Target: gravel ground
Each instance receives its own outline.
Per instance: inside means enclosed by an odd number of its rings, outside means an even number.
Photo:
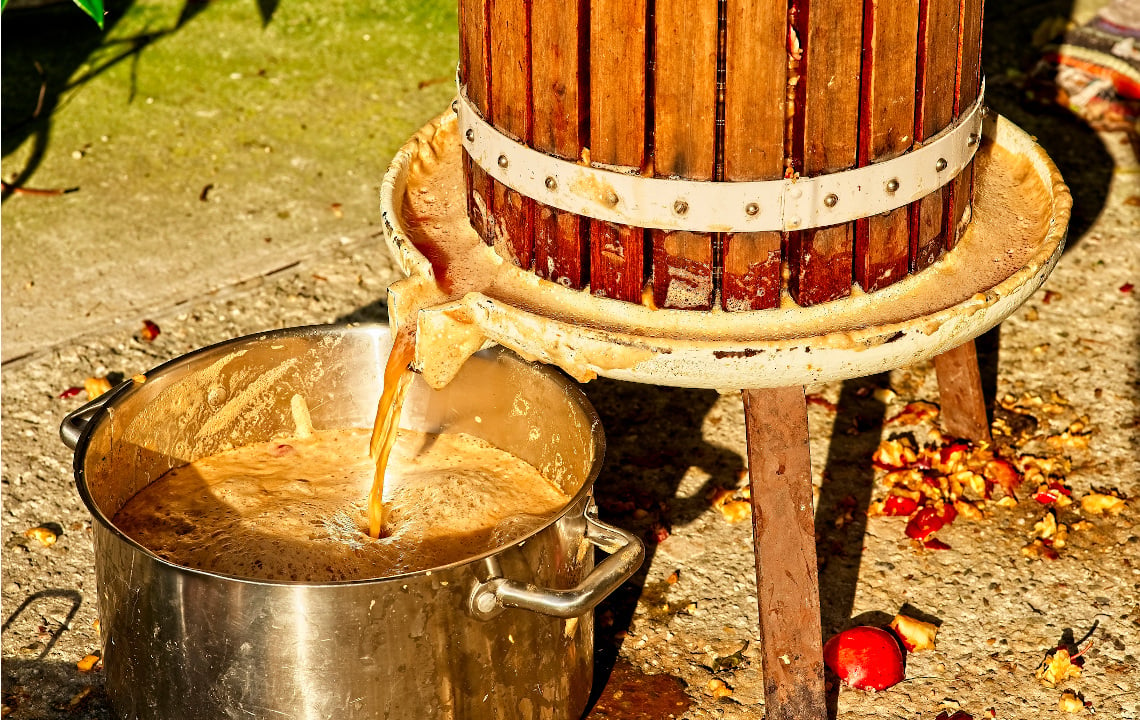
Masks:
[[[809,388],[814,477],[820,485],[817,517],[825,636],[859,621],[879,624],[901,610],[939,624],[936,649],[908,656],[906,681],[879,694],[832,687],[830,705],[844,718],[929,718],[959,708],[976,718],[1042,718],[1056,713],[1063,688],[1077,692],[1099,717],[1140,717],[1140,527],[1140,503],[1131,499],[1119,515],[1089,515],[1076,504],[1057,513],[1071,528],[1068,545],[1052,560],[1022,553],[1046,509],[1027,497],[978,521],[960,520],[937,534],[952,550],[920,551],[903,534],[904,519],[866,515],[863,509],[886,492],[869,459],[880,441],[905,431],[924,441],[930,426],[886,422],[914,400],[938,401],[933,369],[928,362],[874,377]],[[269,328],[317,323],[384,321],[384,288],[398,277],[378,234],[358,232],[313,242],[287,267],[175,303],[158,302],[8,362],[2,368],[2,567],[4,715],[13,718],[112,718],[99,671],[79,672],[77,662],[99,649],[89,519],[72,485],[69,453],[57,439],[58,423],[85,398],[58,396],[90,376],[134,374],[203,345]],[[729,521],[708,499],[717,488],[739,488],[744,464],[743,410],[738,396],[597,380],[585,388],[602,417],[610,447],[597,495],[605,518],[644,534],[650,543],[645,569],[599,609],[598,668],[609,681],[594,712],[596,718],[755,718],[763,713],[750,524]],[[1096,487],[1140,496],[1140,293],[1124,290],[1140,280],[1140,168],[1123,134],[1095,136],[1068,117],[1017,104],[1015,89],[990,81],[995,106],[1037,135],[1063,168],[1078,203],[1069,249],[1045,287],[999,329],[978,341],[985,378],[995,398],[1012,397],[997,416],[1015,429],[1005,451],[1065,458],[1072,464],[1064,479],[1077,499]],[[1037,666],[1057,645],[1084,649],[1082,674],[1051,688],[1034,677]],[[1047,440],[1087,415],[1088,443]],[[1010,58],[998,34],[988,60],[991,79]],[[44,524],[58,532],[58,542],[46,547],[24,533]],[[139,337],[144,316],[163,330],[152,343]],[[1008,21],[1026,22],[1014,2]]]

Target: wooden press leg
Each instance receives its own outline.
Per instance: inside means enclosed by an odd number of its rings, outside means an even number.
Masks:
[[[819,594],[815,544],[806,402],[804,387],[742,391],[745,409],[748,461],[750,479],[764,681],[767,720],[825,720],[826,711]]]
[[[975,344],[973,339],[936,357],[934,361],[937,376],[943,425],[948,433],[955,436],[972,440],[990,442],[991,438]]]

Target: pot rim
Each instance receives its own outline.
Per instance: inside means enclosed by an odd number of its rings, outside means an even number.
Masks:
[[[92,518],[114,537],[167,568],[192,576],[230,581],[252,586],[339,587],[408,580],[454,570],[499,554],[511,547],[522,545],[566,516],[583,500],[591,496],[594,483],[599,477],[605,454],[605,438],[598,413],[579,386],[562,371],[553,366],[525,360],[509,349],[500,346],[479,352],[509,354],[522,363],[528,364],[555,383],[576,400],[588,419],[595,449],[593,461],[583,483],[567,503],[542,525],[524,536],[480,554],[428,569],[376,578],[321,582],[256,579],[203,570],[177,564],[163,558],[123,533],[94,501],[89,491],[85,469],[87,451],[92,435],[110,416],[109,410],[131,396],[142,383],[130,378],[110,391],[92,415],[80,434],[73,453],[73,472],[77,491]],[[145,377],[162,373],[198,357],[243,344],[271,341],[276,338],[345,333],[374,335],[391,334],[390,326],[381,322],[355,325],[319,324],[278,329],[249,334],[212,344],[173,358],[143,373]]]

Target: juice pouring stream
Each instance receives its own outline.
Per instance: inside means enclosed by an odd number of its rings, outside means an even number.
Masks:
[[[384,517],[383,494],[385,475],[391,453],[397,438],[400,417],[407,391],[414,376],[410,366],[415,356],[415,325],[409,322],[399,329],[394,338],[393,347],[386,364],[383,379],[383,391],[377,407],[377,413],[370,441],[370,454],[375,463],[375,472],[368,503],[369,533],[372,538],[379,538],[383,529]]]
[[[434,297],[424,298],[412,308],[406,320],[396,333],[384,373],[384,386],[377,410],[377,415],[370,444],[370,453],[377,466],[369,498],[369,532],[372,538],[381,537],[384,519],[383,494],[386,466],[397,436],[402,406],[413,376],[411,367],[416,355],[416,319],[418,312],[426,307],[454,301],[471,292],[485,291],[495,285],[502,262],[494,263],[489,273],[486,261],[477,259],[488,251],[482,239],[471,228],[464,216],[456,227],[447,229],[447,242],[442,242],[431,233],[415,233],[414,246],[430,264],[435,287]],[[444,201],[449,192],[456,192],[455,188],[409,188],[405,193],[419,196],[416,204],[426,208]],[[414,223],[424,219],[415,210],[409,209],[409,220]]]

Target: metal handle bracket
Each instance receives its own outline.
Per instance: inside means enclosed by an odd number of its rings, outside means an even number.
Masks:
[[[127,379],[111,390],[97,397],[65,416],[59,430],[61,440],[70,450],[75,450],[80,438],[95,415],[113,398],[117,396],[126,388],[138,383],[140,375],[133,378]]]
[[[468,604],[470,612],[478,619],[487,620],[499,615],[507,608],[519,608],[559,618],[572,618],[580,616],[589,611],[635,573],[642,563],[645,553],[643,544],[638,538],[624,530],[604,523],[587,513],[585,540],[611,554],[598,564],[580,584],[570,590],[555,590],[500,577],[492,577],[477,583],[470,594]]]

